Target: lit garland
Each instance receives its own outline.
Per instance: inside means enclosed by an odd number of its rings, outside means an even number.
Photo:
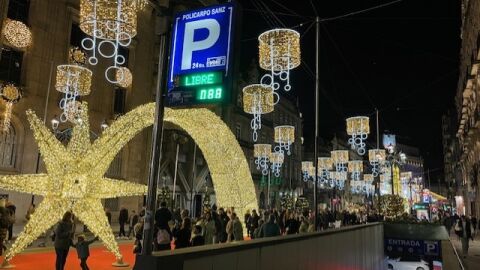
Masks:
[[[133,77],[131,72],[128,68],[124,67],[122,67],[116,70],[116,77],[115,77],[117,82],[116,84],[121,87],[126,88],[130,87],[132,85]]]
[[[295,139],[295,130],[294,126],[284,125],[282,126],[278,126],[274,128],[274,141],[279,144],[275,148],[275,152],[279,152],[284,153],[285,150],[289,156],[291,153],[291,146],[293,143]]]
[[[32,35],[30,30],[24,23],[15,20],[7,19],[4,24],[2,32],[3,35],[8,44],[15,48],[20,49],[26,48],[31,45],[32,41]]]
[[[280,169],[284,162],[284,154],[280,152],[272,152],[270,156],[271,167],[272,171],[276,177],[279,177],[280,175]]]
[[[18,102],[21,98],[21,93],[19,89],[14,85],[13,84],[10,84],[3,86],[0,93],[2,98],[5,102],[5,109],[3,118],[2,129],[3,132],[8,132],[11,124],[11,117],[13,108],[13,104]]]
[[[369,117],[359,116],[357,117],[351,117],[346,119],[347,134],[351,136],[348,141],[352,148],[352,149],[356,150],[359,155],[364,155],[366,151],[366,145],[365,141],[370,133],[369,121]]]
[[[137,13],[144,5],[144,1],[134,0],[80,0],[80,29],[90,37],[84,38],[81,43],[84,49],[93,53],[87,61],[92,65],[98,65],[97,51],[103,57],[109,59],[113,59],[113,65],[108,67],[105,71],[105,77],[110,83],[117,84],[121,83],[123,77],[118,78],[117,75],[119,71],[126,62],[126,58],[118,52],[121,47],[128,47],[137,33]],[[113,47],[113,52],[109,49]]]
[[[353,182],[354,181],[358,181],[360,180],[360,176],[363,171],[363,161],[361,160],[354,160],[348,162],[348,170],[351,174]]]
[[[6,263],[25,248],[44,232],[60,220],[66,211],[71,211],[97,236],[104,242],[108,250],[115,254],[118,262],[122,263],[122,257],[101,203],[101,199],[128,196],[137,196],[146,194],[146,186],[139,184],[118,180],[103,177],[114,157],[124,145],[128,142],[110,134],[104,135],[92,145],[90,142],[88,112],[86,103],[82,103],[80,113],[81,122],[73,128],[73,134],[68,146],[64,147],[32,111],[27,111],[28,118],[48,173],[44,174],[4,176],[0,178],[0,188],[44,196],[45,198],[39,205],[22,232],[7,252],[5,257]],[[104,154],[97,155],[99,151]],[[111,147],[112,143],[117,147]]]
[[[384,149],[372,149],[370,150],[369,151],[369,160],[372,167],[372,173],[373,177],[377,177],[379,174],[382,166],[384,165],[385,161],[386,154]]]
[[[253,114],[253,118],[251,121],[251,127],[253,131],[252,135],[253,137],[253,141],[256,142],[258,137],[257,129],[261,129],[262,125],[261,120],[261,115],[272,112],[274,109],[274,93],[271,87],[267,86],[263,86],[259,84],[253,84],[247,86],[243,88],[243,108],[246,113]]]
[[[349,152],[346,150],[333,150],[335,151],[331,151],[331,157],[334,165],[337,172],[346,172],[347,170],[347,165],[349,158]]]
[[[319,157],[317,160],[317,166],[318,166],[320,182],[323,183],[324,183],[329,180],[330,175],[329,170],[332,169],[333,165],[333,162],[331,158],[329,157]]]
[[[275,91],[279,90],[280,86],[280,83],[274,80],[278,77],[281,81],[285,81],[284,90],[289,91],[291,90],[290,79],[290,70],[299,66],[301,62],[300,49],[300,34],[296,31],[289,29],[273,29],[263,33],[258,37],[259,45],[259,63],[261,68],[270,71],[270,74],[264,75],[261,79],[261,84],[270,86]],[[278,99],[275,103],[278,103]]]
[[[269,159],[272,153],[270,144],[254,144],[254,150],[255,164],[257,165],[257,169],[261,170],[263,175],[267,175],[268,174],[269,164],[268,166]]]
[[[305,182],[309,180],[311,177],[315,177],[315,167],[313,166],[313,162],[309,161],[302,161],[301,165],[302,169],[303,179]]]

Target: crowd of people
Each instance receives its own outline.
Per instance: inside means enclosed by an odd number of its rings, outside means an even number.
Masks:
[[[480,228],[480,224],[478,224],[478,220],[475,216],[471,216],[467,217],[464,215],[459,216],[458,214],[450,215],[448,212],[441,215],[440,216],[441,223],[446,227],[449,236],[453,228],[454,233],[458,236],[456,237],[461,241],[463,258],[464,257],[465,259],[468,255],[469,246],[470,242],[474,240],[476,233]]]

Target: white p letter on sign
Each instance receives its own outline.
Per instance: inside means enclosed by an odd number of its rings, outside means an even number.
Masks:
[[[216,43],[220,35],[220,24],[214,19],[205,19],[186,23],[185,28],[181,68],[182,70],[191,69],[192,63],[192,54],[194,51],[198,51],[210,48]],[[195,31],[200,29],[208,29],[209,33],[207,37],[202,40],[194,41],[194,37]]]

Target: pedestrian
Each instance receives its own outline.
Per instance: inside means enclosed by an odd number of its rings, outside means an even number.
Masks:
[[[205,214],[205,218],[203,222],[203,231],[204,241],[206,245],[213,244],[214,242],[214,238],[216,234],[216,227],[215,222],[212,218],[212,216],[210,212],[206,212]]]
[[[167,209],[167,205],[165,201],[162,201],[160,205],[160,207],[155,213],[155,222],[157,227],[163,227],[165,228],[171,233],[168,222],[169,223],[172,219],[172,214],[168,208]]]
[[[257,225],[257,226],[253,234],[253,239],[261,238],[262,236],[261,232],[263,229],[264,221],[263,219],[259,219]]]
[[[252,239],[254,238],[254,232],[256,228],[257,230],[258,225],[258,221],[260,218],[260,217],[257,213],[255,209],[253,209],[252,212],[252,214],[249,219],[250,219],[249,222],[250,226],[250,230],[249,234]]]
[[[193,236],[191,240],[191,246],[200,246],[205,245],[205,238],[202,234],[202,228],[200,225],[196,225],[194,228]]]
[[[294,214],[293,212],[289,214],[289,218],[286,221],[285,225],[285,229],[287,234],[297,234],[299,230],[299,227],[300,225],[298,221],[295,217],[295,212]]]
[[[455,231],[456,233],[459,237],[461,241],[462,245],[462,249],[463,257],[466,258],[468,254],[469,245],[469,241],[474,239],[472,237],[472,232],[471,223],[469,219],[467,219],[463,214],[455,226]]]
[[[247,211],[244,216],[244,221],[246,225],[247,231],[247,236],[251,236],[249,235],[251,226],[250,221],[251,221],[250,218],[251,217],[250,210],[247,210]]]
[[[126,236],[125,229],[125,225],[126,223],[127,225],[129,216],[128,215],[128,211],[126,208],[122,207],[119,213],[118,222],[119,220],[120,229],[118,238],[123,238],[121,237],[125,238]]]
[[[63,216],[62,220],[57,226],[55,232],[55,236],[54,245],[56,253],[56,270],[62,270],[64,269],[69,250],[69,249],[72,244],[73,232],[74,234],[73,227],[73,216],[71,212],[66,212]]]
[[[280,233],[280,229],[279,225],[275,223],[275,215],[271,214],[267,223],[263,224],[262,228],[263,228],[262,232],[261,233],[261,237],[272,237],[281,235]]]
[[[158,251],[165,250],[169,250],[171,249],[171,245],[172,235],[168,229],[163,225],[159,227],[158,228],[156,242],[156,250],[160,250]]]
[[[135,210],[132,210],[132,213],[130,217],[129,218],[129,222],[128,220],[129,225],[129,229],[127,237],[130,239],[131,239],[131,236],[132,232],[134,237],[134,226],[138,223],[139,219],[139,217]]]
[[[300,220],[301,220],[299,229],[299,233],[304,233],[308,232],[309,226],[309,224],[307,218],[304,217],[306,216],[301,216]]]
[[[86,241],[85,239],[85,235],[82,234],[77,237],[77,243],[75,244],[72,243],[72,246],[76,248],[78,257],[81,261],[80,265],[82,270],[89,270],[89,268],[87,264],[87,260],[90,254],[89,253],[89,245],[98,240],[98,237],[96,237],[90,241]]]
[[[105,208],[105,214],[106,214],[109,225],[111,226],[112,222],[112,216],[110,211],[109,208]]]
[[[235,213],[232,214],[235,214],[235,218],[233,220],[233,229],[234,241],[242,241],[244,240],[243,227],[239,218]]]
[[[174,232],[175,244],[175,249],[183,248],[188,247],[190,246],[191,232],[191,222],[190,218],[186,217],[182,220],[182,224],[181,229]]]
[[[138,222],[134,227],[134,232],[135,240],[133,249],[133,253],[138,254],[140,254],[142,250],[143,228],[144,230],[144,218],[142,217],[140,217]]]
[[[472,235],[475,236],[477,231],[477,221],[478,221],[476,217],[474,216],[472,216],[471,219],[471,223],[473,230]]]
[[[13,238],[13,226],[16,220],[16,206],[11,201],[7,201],[6,206],[10,213],[10,224],[8,228],[8,239],[10,242]]]
[[[2,255],[4,250],[6,249],[4,243],[7,238],[8,229],[10,225],[11,219],[10,211],[6,208],[6,200],[4,199],[0,199],[0,255]]]
[[[448,213],[446,213],[446,214],[443,218],[442,224],[444,225],[447,231],[447,232],[449,236],[451,231],[452,225],[452,219]]]
[[[219,208],[218,212],[218,216],[220,225],[220,229],[221,230],[217,231],[217,237],[219,238],[219,242],[222,243],[223,243],[227,242],[228,236],[227,238],[228,235],[226,231],[226,227],[230,219],[226,213],[223,208]]]

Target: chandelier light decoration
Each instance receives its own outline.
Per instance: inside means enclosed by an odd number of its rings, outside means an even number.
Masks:
[[[284,162],[284,154],[280,152],[272,152],[270,156],[270,160],[272,172],[274,173],[275,177],[279,177],[281,168]]]
[[[69,52],[69,64],[57,66],[56,82],[55,87],[57,91],[64,93],[64,97],[60,100],[59,106],[63,111],[60,117],[61,122],[71,121],[75,119],[71,116],[77,114],[77,112],[73,110],[78,109],[78,97],[90,94],[92,79],[92,71],[81,65],[85,64],[86,57],[84,53],[77,48],[71,48]]]
[[[290,70],[299,66],[301,62],[300,43],[300,34],[296,31],[289,29],[273,29],[263,33],[258,37],[259,43],[259,64],[261,68],[270,72],[269,74],[265,74],[261,79],[261,84],[270,86],[275,92],[275,104],[279,103],[279,96],[277,92],[280,88],[279,80],[284,82],[283,90],[287,91],[291,91],[290,78]]]
[[[267,175],[269,170],[269,159],[272,153],[272,148],[270,144],[254,144],[254,150],[255,164],[257,165],[257,169],[261,170],[263,175]]]
[[[349,158],[349,152],[346,150],[333,150],[335,151],[331,151],[331,157],[334,165],[337,172],[347,172],[347,166]]]
[[[258,138],[258,130],[262,128],[261,115],[264,114],[269,113],[274,110],[273,93],[273,89],[269,86],[265,86],[258,84],[253,84],[247,86],[243,88],[243,107],[245,112],[253,115],[253,119],[251,121],[251,127],[253,131],[252,136],[254,142],[256,142]]]
[[[142,1],[134,0],[80,0],[80,29],[89,36],[83,39],[81,43],[84,49],[91,52],[88,63],[92,65],[98,65],[98,60],[97,53],[101,56],[108,59],[113,59],[113,65],[109,66],[105,71],[105,77],[111,84],[118,84],[125,80],[127,75],[125,70],[121,68],[126,62],[126,57],[120,54],[120,47],[128,47],[137,33],[137,12],[142,8]]]
[[[291,155],[291,146],[295,140],[295,130],[294,126],[285,125],[279,126],[278,126],[274,128],[274,142],[279,144],[275,147],[275,152],[279,152],[282,153],[287,152],[287,155]]]
[[[347,171],[333,171],[331,172],[330,173],[330,180],[331,180],[330,184],[332,188],[335,187],[340,190],[342,190],[345,186],[345,182],[347,179]]]
[[[317,166],[318,166],[320,182],[323,183],[324,183],[328,180],[330,176],[330,172],[328,172],[332,169],[333,165],[333,162],[331,158],[329,157],[321,157],[317,159]]]
[[[301,166],[302,166],[302,170],[303,180],[306,182],[311,178],[313,177],[314,179],[315,175],[315,167],[313,166],[313,162],[309,161],[302,161]]]
[[[353,181],[359,181],[360,179],[361,174],[363,171],[363,161],[361,160],[355,160],[353,161],[349,161],[348,164],[348,170],[351,174],[351,177]]]
[[[363,156],[366,152],[366,145],[365,141],[370,133],[369,121],[369,117],[361,116],[356,117],[351,117],[346,119],[347,134],[351,136],[348,141],[352,149],[357,151],[358,154]]]
[[[3,117],[2,128],[2,132],[8,132],[10,128],[11,123],[11,119],[13,107],[13,104],[17,103],[21,98],[21,93],[18,87],[17,87],[13,84],[7,84],[1,88],[1,93],[0,91],[1,96],[5,103],[5,109]]]
[[[369,151],[369,160],[372,167],[372,173],[373,177],[377,177],[379,174],[382,166],[384,165],[385,161],[386,154],[384,149],[372,149],[370,150]]]
[[[29,28],[22,22],[10,19],[6,19],[4,26],[2,30],[2,34],[5,39],[9,45],[17,49],[23,49],[31,45],[32,41],[32,34]]]

